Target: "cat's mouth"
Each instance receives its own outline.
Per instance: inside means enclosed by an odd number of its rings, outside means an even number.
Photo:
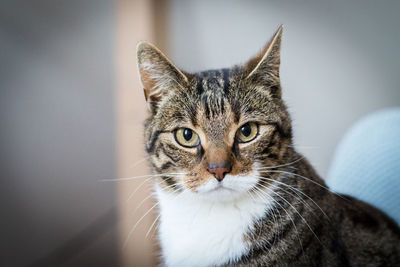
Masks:
[[[239,192],[234,189],[228,187],[221,184],[219,184],[215,186],[215,187],[204,190],[198,191],[198,195],[201,197],[211,201],[230,201],[234,199],[239,195],[240,195]]]
[[[257,179],[251,176],[239,176],[227,175],[223,181],[217,181],[216,179],[212,179],[196,188],[196,195],[203,197],[208,200],[215,201],[230,201],[239,198],[243,195],[248,193],[249,190],[257,183]]]
[[[216,180],[212,180],[197,188],[197,192],[202,194],[206,194],[210,193],[227,191],[232,192],[232,193],[237,191],[233,188],[227,185],[224,181],[220,182],[214,181]]]
[[[225,186],[222,184],[220,183],[212,189],[207,192],[208,193],[215,192],[219,192],[228,191],[233,193],[237,191],[233,189]]]

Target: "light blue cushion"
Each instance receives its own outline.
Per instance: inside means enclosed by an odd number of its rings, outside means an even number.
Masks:
[[[347,194],[369,203],[385,212],[400,224],[400,108],[391,108],[376,112],[367,116],[356,123],[346,134],[338,147],[328,174],[327,183],[332,190],[341,193]]]

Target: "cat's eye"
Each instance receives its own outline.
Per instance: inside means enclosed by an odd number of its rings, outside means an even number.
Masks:
[[[180,128],[175,131],[175,138],[177,142],[181,145],[185,147],[195,147],[199,144],[200,140],[198,134],[192,130],[188,128]]]
[[[238,129],[236,133],[236,137],[239,142],[244,143],[252,141],[257,136],[258,132],[258,126],[257,124],[253,122],[250,122],[243,125]]]

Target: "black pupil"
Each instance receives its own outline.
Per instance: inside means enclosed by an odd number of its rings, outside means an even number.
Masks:
[[[250,136],[251,132],[251,126],[248,124],[246,124],[242,126],[241,129],[242,134],[246,137]]]
[[[183,136],[186,141],[190,141],[192,138],[193,134],[192,130],[186,128],[185,130],[184,128],[183,135]]]

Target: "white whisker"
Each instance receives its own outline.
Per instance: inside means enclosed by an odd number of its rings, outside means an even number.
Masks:
[[[328,187],[324,186],[317,182],[311,179],[301,175],[294,173],[285,171],[277,170],[269,170],[267,171],[261,171],[259,172],[266,173],[283,173],[296,176],[301,178],[305,179],[305,180],[310,182],[321,187],[321,188],[325,189],[330,192],[331,192],[344,200],[348,201],[339,194],[330,190]]]
[[[132,168],[146,161],[150,158],[150,156],[146,156],[146,157],[136,162],[131,166],[128,168]]]
[[[150,177],[154,177],[171,176],[175,176],[184,175],[188,173],[166,173],[164,174],[153,174],[137,176],[121,178],[109,179],[105,179],[99,180],[105,182],[123,181],[138,179],[143,178]]]
[[[299,189],[295,187],[282,182],[277,180],[261,176],[257,176],[258,178],[273,182],[280,184],[287,187],[293,191],[295,192],[296,191],[298,192],[309,199],[309,200],[313,202],[313,204],[317,206],[322,213],[326,216],[329,221],[331,219],[328,216],[318,204],[310,197]]]
[[[149,177],[145,179],[140,185],[135,188],[135,189],[130,195],[127,200],[128,201],[131,199],[142,186],[151,179],[154,177]]]
[[[128,234],[126,241],[124,243],[123,248],[125,248],[128,242],[131,235],[139,224],[157,205],[159,205],[158,201],[157,203],[156,203],[149,209],[147,211],[136,223],[133,227]]]
[[[159,214],[155,219],[147,232],[145,237],[147,238],[152,229],[160,217],[162,215]]]
[[[261,186],[267,190],[268,190],[279,197],[280,198],[284,201],[290,206],[294,209],[294,210],[300,217],[308,227],[310,230],[321,244],[322,244],[320,240],[308,223],[305,219],[292,204],[283,197],[277,192],[265,186],[261,185],[259,186]]]
[[[153,196],[151,193],[150,195],[149,195],[143,199],[142,200],[136,207],[132,213],[132,217],[136,212],[145,202],[147,200]]]
[[[287,211],[282,205],[266,192],[262,191],[261,189],[256,187],[255,189],[263,195],[267,197],[275,203],[286,213],[293,225],[297,235],[298,240],[303,251],[303,247],[298,230],[295,223],[293,219]]]
[[[303,156],[291,162],[279,165],[273,166],[263,167],[259,168],[255,168],[255,170],[273,169],[275,168],[288,166],[300,161],[301,160],[305,158]]]

